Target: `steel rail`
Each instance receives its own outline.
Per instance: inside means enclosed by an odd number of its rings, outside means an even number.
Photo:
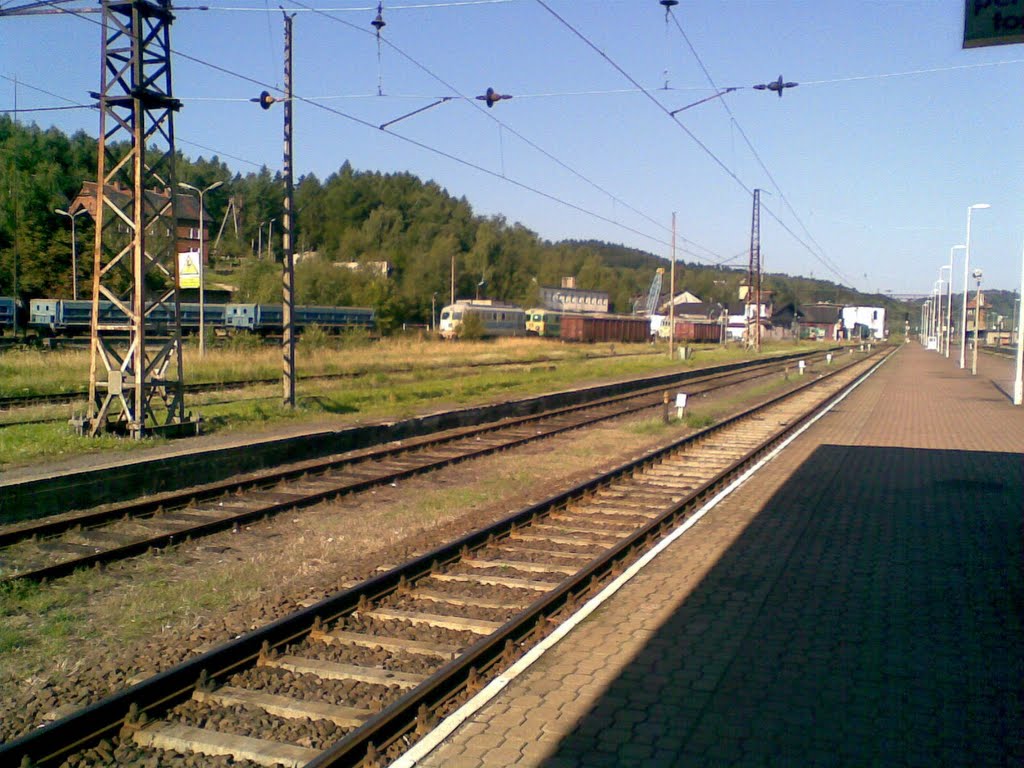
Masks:
[[[380,448],[360,449],[324,459],[313,459],[280,468],[245,474],[240,477],[158,494],[139,500],[109,504],[77,514],[61,515],[54,519],[13,524],[0,529],[0,549],[30,538],[55,536],[78,528],[91,528],[128,517],[145,517],[193,503],[216,500],[229,494],[252,488],[269,488],[277,483],[362,462],[385,459],[397,455],[462,439],[466,437],[510,428],[571,413],[662,393],[666,385],[660,382],[655,386],[516,417],[511,417],[486,424],[449,430],[444,433],[404,441],[402,445]],[[712,382],[738,374],[773,372],[781,365],[777,360],[762,360],[739,368],[703,369],[688,379],[690,384]]]
[[[832,398],[827,396],[813,408],[786,425],[766,441],[740,458],[671,507],[664,515],[650,522],[600,555],[575,575],[563,581],[556,589],[540,598],[494,633],[480,640],[417,687],[406,694],[309,763],[305,768],[353,768],[363,764],[367,756],[381,753],[418,726],[416,714],[423,705],[432,710],[465,688],[470,680],[500,661],[508,652],[509,643],[519,643],[539,627],[542,635],[554,627],[543,627],[553,613],[589,592],[595,581],[599,582],[636,553],[654,542],[720,489],[819,412]],[[586,495],[675,451],[683,444],[703,440],[775,404],[817,385],[825,378],[844,373],[844,368],[745,411],[648,456],[642,457],[539,505],[536,514]]]
[[[131,504],[121,504],[94,512],[0,532],[0,546],[9,546],[29,538],[52,536],[86,527],[96,529],[109,522],[118,522],[126,518],[153,519],[162,511],[202,501],[215,501],[244,488],[257,491],[267,489],[283,481],[303,479],[332,470],[386,459],[492,432],[512,430],[527,423],[542,421],[663,394],[664,386],[601,399],[581,405],[557,408],[543,413],[514,418],[480,427],[465,428],[403,445],[364,452],[358,456],[307,462],[290,468],[274,470],[241,480],[231,480]],[[305,492],[303,497],[265,504],[260,507],[60,562],[0,578],[0,584],[21,581],[39,582],[65,577],[78,570],[114,562],[178,544],[185,540],[209,535],[296,508],[316,504],[342,494],[352,494],[481,457],[605,420],[616,418],[660,406],[663,401],[644,402],[518,438],[509,439],[499,445],[484,446],[453,456],[365,480],[347,480],[336,486],[315,492]],[[709,382],[753,372],[759,375],[777,370],[778,363],[763,362],[759,365],[737,371],[711,374],[693,381]]]
[[[441,370],[481,369],[525,366],[550,363],[613,359],[655,355],[659,352],[644,351],[610,355],[588,354],[581,358],[565,358],[546,356],[519,361],[492,361],[470,362],[453,366],[437,365],[425,366],[403,365],[378,369],[367,368],[353,371],[300,376],[299,380],[306,382],[324,380],[328,381],[350,379],[376,374],[395,375],[422,371]],[[77,389],[70,392],[43,394],[0,396],[0,411],[40,405],[53,405],[70,403],[88,397],[88,389]],[[183,384],[185,394],[198,394],[280,383],[278,378],[263,378],[217,382],[196,382]],[[18,425],[26,422],[0,423],[0,427]]]
[[[726,429],[744,419],[849,370],[839,369],[707,428],[528,507],[487,528],[472,532],[417,558],[175,666],[63,718],[0,746],[0,764],[16,765],[20,761],[42,768],[59,765],[66,757],[91,744],[141,726],[145,720],[189,698],[195,687],[227,676],[258,661],[261,653],[302,639],[319,623],[333,620],[357,609],[362,601],[375,600],[488,542],[576,499],[584,497],[615,480]],[[652,521],[596,559],[575,576],[563,582],[493,634],[470,647],[464,655],[442,667],[426,681],[349,734],[309,764],[310,768],[357,766],[368,754],[388,746],[416,726],[409,716],[422,706],[435,707],[455,691],[463,690],[477,674],[493,665],[506,651],[507,643],[520,641],[548,619],[537,615],[538,610],[550,611],[568,604],[573,597],[584,593],[590,583],[678,519],[719,486],[826,406],[832,398],[827,395],[801,417],[793,420],[758,447],[694,491],[662,517]],[[885,349],[886,356],[897,350]]]

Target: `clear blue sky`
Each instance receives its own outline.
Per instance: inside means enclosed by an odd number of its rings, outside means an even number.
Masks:
[[[468,199],[477,214],[502,215],[549,239],[598,238],[670,256],[672,212],[677,212],[679,258],[746,266],[750,235],[751,189],[764,188],[761,236],[764,269],[831,279],[868,291],[930,292],[952,246],[964,242],[968,205],[991,203],[972,217],[972,265],[985,269],[985,286],[1013,290],[1019,286],[1024,230],[1023,45],[962,50],[963,0],[682,0],[668,22],[657,0],[385,0],[381,67],[371,25],[377,3],[363,0],[286,0],[282,5],[295,16],[295,93],[304,99],[295,105],[296,173],[326,177],[348,159],[356,169],[412,172]],[[0,18],[0,109],[14,108],[16,78],[19,109],[89,102],[88,93],[99,89],[101,31],[94,14]],[[175,56],[174,93],[185,105],[174,121],[180,149],[192,157],[218,155],[238,172],[281,167],[281,106],[265,112],[247,101],[265,86]],[[277,4],[254,0],[208,0],[211,11],[180,11],[170,33],[173,49],[268,86],[282,86],[283,22]],[[97,134],[97,112],[23,112],[18,119]],[[717,86],[744,88],[679,113],[677,124],[658,104],[672,110],[714,93],[690,44]],[[780,76],[802,84],[782,97],[748,88]],[[381,131],[375,127],[443,96],[458,98]],[[489,86],[515,96],[489,110],[473,98]],[[954,288],[962,290],[962,252],[957,253]],[[0,8],[22,5],[25,0],[2,0]],[[96,2],[63,6],[97,8]]]

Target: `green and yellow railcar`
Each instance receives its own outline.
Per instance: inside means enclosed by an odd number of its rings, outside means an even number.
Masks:
[[[540,308],[533,308],[526,310],[527,317],[526,328],[528,334],[551,338],[561,338],[561,322],[563,313],[552,310]]]

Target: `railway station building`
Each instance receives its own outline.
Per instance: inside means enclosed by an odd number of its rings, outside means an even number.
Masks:
[[[204,246],[202,257],[203,263],[207,265],[210,246],[209,227],[210,217],[204,213],[202,238],[200,234],[200,219],[199,200],[194,196],[179,193],[176,197],[177,213],[176,253],[199,252],[201,240]],[[94,221],[96,217],[98,183],[86,181],[70,205],[69,212],[73,214],[84,209]],[[132,200],[130,190],[119,185],[107,185],[104,191],[105,196],[123,211],[127,212]],[[170,192],[166,190],[147,190],[145,194],[154,210],[159,210],[170,204]],[[118,223],[118,227],[124,228],[124,224]]]

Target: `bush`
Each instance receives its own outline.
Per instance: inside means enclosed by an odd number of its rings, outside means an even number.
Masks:
[[[374,335],[372,331],[366,328],[356,327],[344,328],[340,335],[342,346],[348,348],[355,348],[367,346],[374,340]]]
[[[310,350],[321,349],[331,346],[331,336],[327,331],[317,324],[312,324],[304,329],[299,339],[299,344],[301,348]]]
[[[475,340],[482,339],[485,332],[485,328],[483,320],[478,314],[468,312],[464,314],[459,333],[459,338],[466,340]]]
[[[228,348],[233,351],[249,351],[261,348],[263,344],[260,336],[256,334],[244,331],[234,333],[229,337]]]

